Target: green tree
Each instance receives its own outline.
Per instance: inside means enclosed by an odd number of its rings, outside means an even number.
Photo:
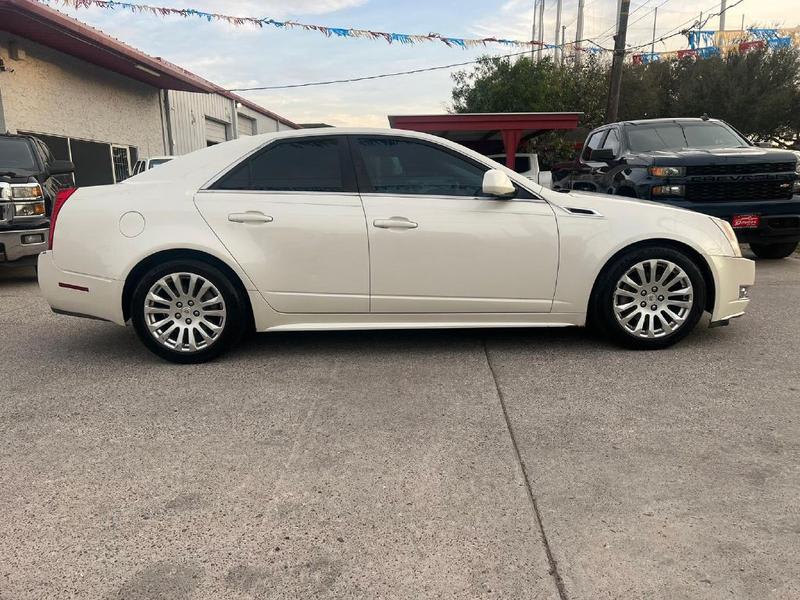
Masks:
[[[710,116],[723,119],[756,141],[766,141],[800,150],[800,53],[795,48],[752,52],[698,60],[688,58],[677,61],[654,62],[644,65],[626,64],[623,73],[623,85],[620,106],[620,119]],[[528,56],[515,60],[504,58],[483,58],[473,70],[455,73],[452,95],[452,111],[460,112],[580,111],[584,113],[582,124],[590,127],[604,123],[609,77],[609,62],[601,58],[589,57],[579,66],[572,64],[556,65],[549,59],[533,63]]]

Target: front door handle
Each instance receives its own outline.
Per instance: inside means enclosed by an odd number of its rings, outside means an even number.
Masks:
[[[258,224],[269,223],[273,221],[273,217],[264,214],[258,211],[249,211],[241,213],[233,213],[228,215],[229,222]]]
[[[414,229],[418,227],[418,223],[409,220],[403,217],[393,217],[389,219],[376,219],[373,223],[374,227],[386,229]]]

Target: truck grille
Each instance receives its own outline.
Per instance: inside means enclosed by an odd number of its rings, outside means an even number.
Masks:
[[[792,197],[792,184],[785,181],[749,181],[745,182],[726,182],[688,183],[685,187],[685,196],[687,200],[694,202],[728,202],[788,199]]]
[[[782,163],[753,163],[705,165],[687,166],[686,171],[687,176],[708,175],[733,175],[748,174],[773,173],[794,172],[796,167],[796,163],[790,162]]]

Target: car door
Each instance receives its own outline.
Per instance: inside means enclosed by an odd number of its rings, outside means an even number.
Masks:
[[[289,313],[369,313],[369,276],[368,243],[363,209],[355,185],[355,179],[346,142],[341,136],[312,136],[276,140],[237,165],[206,189],[196,193],[196,206],[219,238],[275,311]]]
[[[371,311],[381,313],[473,313],[547,312],[551,310],[558,265],[558,236],[554,214],[549,204],[520,187],[518,198],[502,199],[484,196],[481,191],[483,176],[488,167],[456,151],[428,141],[398,136],[363,135],[350,137],[366,216],[370,247]]]

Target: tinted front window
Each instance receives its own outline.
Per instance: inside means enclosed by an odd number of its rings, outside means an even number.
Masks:
[[[219,181],[215,188],[231,190],[289,191],[338,192],[345,191],[342,175],[338,138],[313,138],[304,140],[278,142],[242,163]]]
[[[172,159],[166,158],[164,159],[154,159],[150,160],[149,164],[149,168],[152,168],[156,166],[161,165],[165,163],[170,161]]]
[[[603,149],[611,149],[613,152],[615,157],[619,155],[620,146],[620,142],[618,133],[616,129],[611,129],[606,139],[603,144]]]
[[[748,146],[747,142],[730,129],[719,123],[707,122],[692,122],[690,123],[667,123],[655,125],[632,125],[626,128],[629,142],[630,150],[634,152],[646,152],[662,150],[678,150],[688,148],[707,149],[741,147]]]
[[[415,141],[390,138],[366,137],[356,139],[356,144],[361,153],[372,188],[375,193],[462,196],[480,196],[482,192],[483,175],[489,169],[473,163],[432,145]]]
[[[14,138],[0,137],[0,172],[21,170],[36,171],[37,167],[32,149],[27,140],[20,138]]]
[[[584,160],[590,160],[591,151],[600,147],[602,139],[606,132],[606,130],[602,130],[595,133],[590,136],[587,141],[586,145],[583,151],[582,156]]]

